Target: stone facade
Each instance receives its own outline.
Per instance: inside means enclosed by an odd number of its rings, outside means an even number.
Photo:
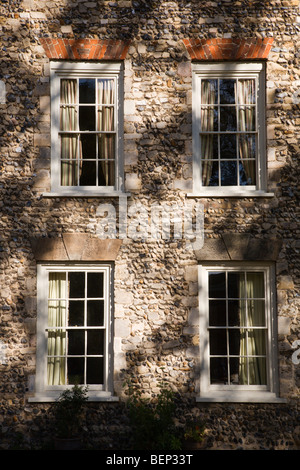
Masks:
[[[0,8],[1,53],[0,88],[1,161],[0,278],[0,360],[1,448],[46,448],[52,423],[47,414],[48,403],[32,403],[36,366],[36,328],[37,310],[36,269],[38,261],[110,261],[114,263],[114,387],[119,403],[90,403],[85,431],[94,448],[124,448],[128,423],[123,406],[125,381],[133,382],[149,397],[158,392],[162,380],[183,398],[178,407],[179,420],[187,413],[198,414],[207,421],[210,449],[296,449],[299,444],[299,403],[300,369],[295,343],[300,340],[299,286],[299,200],[300,12],[298,0],[242,1],[199,1],[86,0],[2,0]],[[192,191],[192,81],[191,64],[193,60],[263,59],[266,63],[267,179],[270,196],[257,198],[203,198],[205,241],[201,250],[189,250],[181,240],[150,237],[142,223],[136,239],[99,240],[100,204],[116,204],[116,198],[78,197],[59,197],[50,193],[50,90],[49,59],[122,60],[124,64],[124,171],[128,210],[141,206],[150,210],[152,204],[164,202],[182,207]],[[275,404],[196,403],[199,375],[199,319],[197,266],[200,260],[221,261],[269,260],[276,264],[278,369],[280,396],[286,402]]]

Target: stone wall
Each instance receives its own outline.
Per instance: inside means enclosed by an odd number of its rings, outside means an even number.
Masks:
[[[36,339],[36,255],[32,241],[42,239],[61,240],[65,234],[83,234],[96,240],[99,221],[98,207],[102,202],[115,204],[114,200],[92,198],[66,198],[50,197],[50,105],[49,62],[45,42],[63,40],[82,45],[89,41],[121,41],[128,46],[122,59],[125,67],[124,136],[125,186],[129,193],[128,206],[140,203],[148,208],[155,202],[184,204],[192,183],[192,90],[191,57],[186,40],[212,45],[250,38],[256,44],[271,44],[266,64],[267,76],[267,146],[268,190],[275,195],[269,198],[203,198],[206,248],[222,242],[224,233],[250,236],[271,246],[273,238],[281,241],[276,253],[278,329],[278,360],[281,397],[286,398],[289,405],[196,405],[198,345],[198,323],[197,256],[179,240],[154,240],[150,237],[123,240],[115,260],[115,368],[114,381],[116,394],[123,397],[125,380],[139,385],[147,397],[157,393],[162,379],[184,398],[185,410],[204,416],[208,424],[211,448],[294,448],[299,407],[300,366],[292,361],[293,343],[300,338],[299,293],[299,132],[300,79],[299,54],[300,13],[298,0],[248,1],[159,1],[55,0],[47,2],[35,0],[2,0],[0,8],[0,47],[1,53],[0,86],[0,178],[1,209],[0,228],[0,332],[1,360],[0,399],[3,412],[0,417],[1,448],[46,446],[51,422],[47,415],[47,405],[27,403],[34,390]],[[86,426],[95,447],[110,446],[120,423],[127,427],[127,416],[118,417],[121,405],[92,405]],[[98,444],[105,434],[105,444]]]

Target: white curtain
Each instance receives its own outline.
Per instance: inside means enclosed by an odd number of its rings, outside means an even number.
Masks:
[[[47,370],[48,380],[48,385],[61,385],[65,384],[65,365],[66,343],[66,332],[64,328],[66,324],[66,306],[65,302],[66,288],[66,273],[49,273],[49,286],[48,321],[48,366]]]
[[[238,81],[238,92],[239,114],[239,130],[244,133],[239,135],[239,155],[245,172],[247,184],[251,184],[254,185],[256,181],[255,160],[256,147],[255,140],[256,139],[254,134],[247,134],[247,132],[254,131],[256,127],[255,120],[255,79],[244,79]]]
[[[265,313],[264,290],[263,273],[248,273],[246,281],[246,298],[240,300],[240,324],[241,328],[240,345],[240,357],[239,380],[239,384],[260,385],[266,384],[266,347],[265,328],[258,327],[265,327]],[[243,292],[245,292],[245,282],[243,278],[240,283],[240,297],[243,297]]]
[[[201,132],[204,133],[214,131],[214,120],[215,108],[211,105],[215,105],[217,89],[216,91],[217,81],[215,80],[201,80]],[[213,150],[214,135],[205,135],[201,134],[201,148],[202,170],[202,182],[203,186],[209,186],[211,177],[213,161],[212,163],[214,148]]]
[[[115,135],[110,133],[115,130],[114,122],[115,116],[115,96],[114,79],[98,79],[98,102],[99,106],[98,111],[98,131],[100,132],[98,140],[98,153],[100,162],[99,162],[101,170],[102,180],[105,186],[114,185],[114,168],[115,148]]]
[[[71,134],[63,134],[61,137],[61,182],[62,186],[74,186],[78,185],[79,173],[78,175],[79,163],[81,159],[81,147],[78,141],[78,135],[73,133]],[[60,127],[61,131],[74,131],[78,130],[78,124],[77,93],[77,81],[74,79],[61,79],[60,100],[61,104],[60,111]]]

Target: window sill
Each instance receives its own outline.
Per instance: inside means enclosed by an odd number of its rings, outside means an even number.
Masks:
[[[53,198],[65,197],[70,198],[74,197],[83,198],[92,198],[113,197],[130,197],[130,193],[126,193],[121,191],[117,191],[97,192],[96,193],[92,192],[69,191],[66,192],[58,191],[56,192],[48,192],[42,193],[42,197],[46,197],[48,198],[55,197]]]
[[[227,192],[227,191],[218,190],[218,191],[202,191],[187,194],[187,197],[194,198],[192,197],[207,198],[246,198],[269,197],[274,197],[274,193],[272,192],[258,191],[231,191]]]
[[[286,403],[287,400],[279,397],[273,393],[267,393],[269,392],[264,393],[260,392],[256,393],[255,392],[251,393],[238,392],[236,393],[228,392],[226,393],[204,394],[201,396],[196,398],[196,402],[221,402],[226,403],[224,402],[239,403]]]
[[[27,400],[28,400],[29,403],[48,403],[57,401],[58,398],[61,392],[59,393],[53,394],[49,394],[45,393],[38,393],[32,396],[29,396]],[[91,402],[118,402],[119,398],[110,394],[96,395],[90,394],[88,397],[88,401]]]

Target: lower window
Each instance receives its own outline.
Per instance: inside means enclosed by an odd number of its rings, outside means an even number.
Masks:
[[[272,269],[268,266],[203,266],[199,268],[200,278],[200,344],[201,364],[200,395],[212,398],[216,397],[220,399],[233,400],[255,399],[259,397],[266,397],[275,392],[276,386],[276,379],[274,370],[275,358],[274,329],[274,313],[272,285]]]
[[[111,349],[111,266],[39,266],[38,275],[38,352],[37,375],[38,391],[45,391],[52,392],[75,384],[88,386],[91,393],[98,393],[109,392],[110,388],[111,364],[110,365]]]

